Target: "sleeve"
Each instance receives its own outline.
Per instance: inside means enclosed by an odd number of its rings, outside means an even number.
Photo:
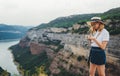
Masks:
[[[107,31],[106,30],[103,34],[102,41],[109,41],[110,36],[109,38],[109,32]]]

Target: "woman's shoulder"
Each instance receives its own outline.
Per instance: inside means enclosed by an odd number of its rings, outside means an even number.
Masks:
[[[105,29],[102,30],[102,35],[103,41],[109,41],[110,36],[109,32]]]
[[[107,29],[104,28],[101,33],[102,36],[109,36],[110,35]]]
[[[104,28],[103,31],[102,29],[103,34],[108,33],[109,34],[108,30]]]

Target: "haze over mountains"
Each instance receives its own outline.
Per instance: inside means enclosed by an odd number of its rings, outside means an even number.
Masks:
[[[14,39],[19,39],[23,37],[29,28],[33,27],[31,26],[24,26],[14,25],[0,24],[0,40]]]

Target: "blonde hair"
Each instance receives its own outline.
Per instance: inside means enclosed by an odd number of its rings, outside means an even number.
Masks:
[[[98,31],[102,31],[100,30],[104,29],[104,24],[100,22],[91,22],[91,25],[89,27],[89,33],[93,35],[96,31],[94,28],[94,25],[97,23],[99,23],[99,26]]]

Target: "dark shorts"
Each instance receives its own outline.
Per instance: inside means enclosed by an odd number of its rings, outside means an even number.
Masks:
[[[91,47],[89,58],[90,58],[90,62],[97,65],[101,65],[106,64],[106,57],[105,50],[100,49],[102,48],[96,47]]]

